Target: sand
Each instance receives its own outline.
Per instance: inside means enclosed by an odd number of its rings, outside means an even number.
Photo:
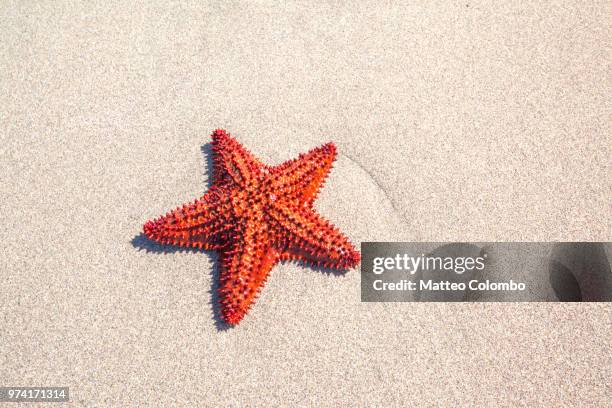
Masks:
[[[608,241],[612,239],[610,1],[480,2],[468,1],[394,6],[382,3],[286,5],[263,1],[245,3],[125,2],[4,1],[0,6],[0,149],[2,167],[0,233],[3,249],[0,259],[0,385],[69,385],[74,406],[363,406],[550,405],[605,406],[612,393],[611,304],[465,304],[361,304],[358,270],[337,277],[291,264],[276,266],[254,309],[236,329],[219,330],[211,300],[215,254],[170,251],[148,246],[138,239],[143,222],[206,192],[209,133],[219,126],[227,129],[264,161],[276,164],[332,139],[341,154],[316,206],[354,241]]]

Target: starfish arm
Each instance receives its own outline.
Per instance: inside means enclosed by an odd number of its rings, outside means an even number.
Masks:
[[[214,185],[220,185],[228,183],[234,183],[239,186],[243,187],[250,180],[256,177],[264,166],[261,162],[257,159],[233,137],[223,129],[217,129],[212,134],[213,166],[213,172],[212,176]]]
[[[300,260],[313,265],[338,269],[352,268],[360,262],[360,255],[347,237],[338,230],[335,226],[311,209],[304,209],[300,211],[283,206],[278,206],[271,209],[269,213],[275,222],[277,242],[281,255],[281,260]]]
[[[271,269],[279,261],[279,253],[271,247],[265,229],[249,221],[243,231],[242,239],[238,240],[229,248],[220,252],[221,264],[221,271],[219,289],[219,295],[221,306],[221,315],[227,323],[234,325],[240,322],[256,299],[268,276]]]
[[[205,195],[191,203],[179,207],[156,219],[148,221],[144,226],[144,234],[150,239],[159,243],[203,249],[216,249],[222,247],[230,234],[232,226],[227,216],[230,206],[229,199],[222,189],[213,186]]]
[[[273,184],[276,189],[286,192],[288,197],[295,199],[303,203],[308,207],[311,207],[333,166],[336,156],[336,146],[331,142],[311,150],[305,154],[301,154],[298,158],[286,162],[271,169],[273,176]]]

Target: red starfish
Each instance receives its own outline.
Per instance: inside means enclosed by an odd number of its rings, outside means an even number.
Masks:
[[[219,292],[222,318],[229,324],[237,324],[246,314],[275,264],[283,260],[298,260],[314,265],[338,269],[354,268],[359,262],[360,256],[346,236],[314,210],[313,203],[331,168],[336,155],[336,146],[329,143],[275,167],[264,165],[223,129],[218,129],[212,133],[214,158],[212,179],[214,184],[205,195],[191,203],[178,208],[157,219],[145,222],[144,233],[150,239],[165,244],[216,250],[220,253],[221,269]]]

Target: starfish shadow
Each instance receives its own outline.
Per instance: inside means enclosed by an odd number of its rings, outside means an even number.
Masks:
[[[335,276],[339,277],[341,276],[345,276],[349,269],[337,269],[326,267],[314,265],[308,263],[303,261],[281,261],[280,264],[290,264],[297,265],[303,268],[311,270],[330,276]]]
[[[208,189],[212,187],[213,183],[212,177],[214,164],[213,160],[214,154],[212,147],[212,143],[208,142],[210,143],[203,144],[200,148],[202,154],[206,163],[203,174],[207,181],[205,187]]]
[[[207,251],[195,248],[162,245],[150,240],[142,233],[131,239],[131,244],[139,250],[143,250],[147,252],[162,254],[167,254],[187,252],[205,254],[210,258],[212,266],[211,276],[213,281],[209,291],[210,295],[210,304],[213,314],[213,320],[218,331],[225,331],[234,327],[226,323],[223,319],[221,313],[221,308],[220,299],[218,293],[218,287],[220,279],[220,265],[218,261],[218,255],[213,251]]]

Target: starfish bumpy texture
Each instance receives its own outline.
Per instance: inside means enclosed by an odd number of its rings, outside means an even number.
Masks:
[[[212,135],[213,165],[212,186],[204,196],[144,224],[144,233],[150,239],[159,243],[219,251],[221,266],[219,293],[222,318],[231,325],[239,323],[252,305],[274,265],[282,260],[296,260],[312,265],[336,269],[347,269],[356,266],[361,257],[347,237],[315,211],[313,203],[331,168],[336,156],[336,146],[331,142],[277,166],[267,166],[259,161],[226,131],[217,128]]]

